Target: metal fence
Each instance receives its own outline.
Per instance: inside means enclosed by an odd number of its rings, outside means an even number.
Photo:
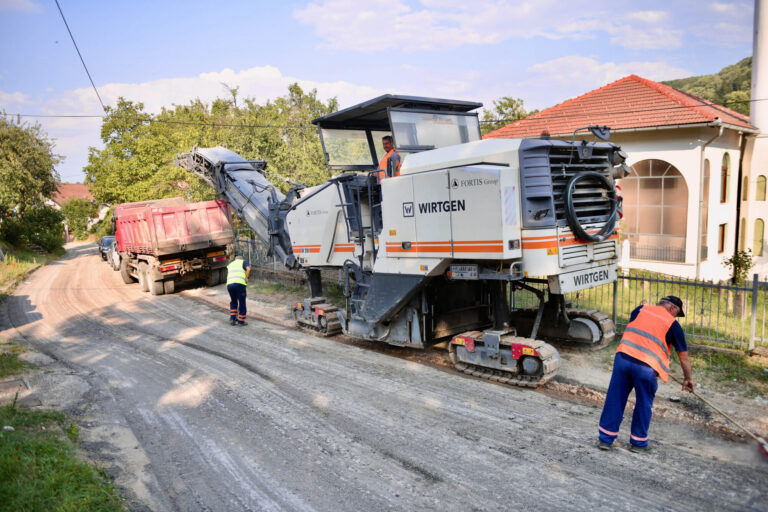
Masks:
[[[676,295],[682,299],[686,316],[678,319],[690,341],[702,343],[719,344],[731,347],[752,349],[758,345],[768,345],[768,332],[765,327],[768,322],[768,281],[762,280],[755,274],[752,280],[739,286],[724,282],[709,282],[678,278],[633,270],[620,272],[617,282],[569,294],[565,297],[576,307],[599,310],[612,314],[614,323],[620,333],[627,324],[631,313],[640,304],[654,304],[665,295]],[[254,267],[294,275],[297,282],[305,277],[302,271],[288,271],[268,253],[268,247],[258,240],[245,237],[240,233],[234,243]],[[510,300],[515,307],[526,307],[538,305],[538,300],[532,292],[518,289]],[[339,270],[322,271],[323,281],[328,284],[341,284],[343,280]],[[547,285],[535,285],[543,289]]]
[[[761,281],[756,273],[749,282],[737,286],[727,282],[709,282],[666,276],[638,271],[626,271],[619,274],[617,282],[566,295],[575,307],[600,310],[613,315],[613,320],[619,333],[627,325],[631,313],[638,305],[653,304],[666,295],[677,295],[683,302],[686,316],[678,319],[688,339],[694,342],[725,345],[731,347],[752,349],[758,345],[768,345],[768,332],[766,326],[768,307],[768,281]],[[515,292],[513,302],[516,307],[534,306],[538,303],[534,294],[524,290]]]

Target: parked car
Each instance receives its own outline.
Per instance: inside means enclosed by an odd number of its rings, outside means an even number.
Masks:
[[[107,261],[112,267],[114,271],[120,271],[121,256],[118,250],[117,245],[117,240],[114,240],[110,245],[110,247],[107,253]]]
[[[107,254],[109,250],[110,246],[115,240],[115,236],[103,236],[98,244],[99,252],[102,260],[107,261]]]

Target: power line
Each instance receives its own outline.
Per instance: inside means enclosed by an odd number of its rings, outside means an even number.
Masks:
[[[727,102],[723,105],[712,103],[702,103],[694,106],[686,105],[648,109],[642,109],[619,111],[585,111],[570,114],[538,116],[530,121],[605,115],[619,115],[667,111],[701,107],[708,107],[716,109],[725,105],[737,103],[749,103],[761,101],[768,101],[768,97],[758,99],[733,101]],[[311,129],[316,128],[311,125],[278,125],[256,124],[239,124],[186,121],[178,121],[163,119],[156,119],[149,121],[159,123],[196,126],[221,127],[243,128]],[[5,116],[13,116],[37,118],[103,118],[105,115],[49,115],[16,113],[10,114],[6,113]],[[521,119],[495,119],[493,120],[479,120],[481,124],[505,122],[510,123],[518,121]]]
[[[60,6],[58,0],[55,0],[55,2],[72,41],[75,48],[83,66],[93,88],[101,105],[104,112],[106,113],[107,111],[95,85],[90,74],[79,49],[77,45]]]

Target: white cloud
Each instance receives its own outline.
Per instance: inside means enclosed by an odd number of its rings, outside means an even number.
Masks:
[[[111,83],[97,87],[105,104],[114,105],[121,96],[132,101],[144,103],[146,112],[157,113],[164,107],[186,104],[198,98],[205,102],[229,96],[221,82],[231,87],[240,87],[240,98],[251,98],[260,103],[287,94],[289,84],[296,82],[305,90],[317,89],[319,97],[324,100],[337,96],[341,105],[350,105],[379,95],[386,92],[376,88],[343,81],[321,82],[283,75],[278,69],[272,66],[249,68],[238,72],[229,69],[204,73],[194,77],[169,78],[140,83]],[[67,156],[66,161],[60,167],[60,173],[65,176],[78,176],[83,166],[87,164],[88,146],[100,146],[100,133],[101,120],[97,118],[30,118],[39,122],[56,143],[55,152]],[[8,112],[21,111],[22,105],[26,113],[36,113],[48,115],[101,114],[101,107],[91,87],[86,87],[66,92],[46,100],[34,100],[20,93],[6,93],[0,90],[0,103]]]
[[[0,0],[0,11],[10,11],[33,12],[41,12],[41,7],[33,1],[29,0]]]
[[[675,67],[663,62],[642,61],[621,63],[609,62],[601,62],[593,58],[580,56],[566,56],[531,66],[526,72],[527,78],[514,85],[515,95],[526,98],[526,108],[547,108],[573,97],[580,95],[631,74],[656,81],[669,80],[693,75],[689,70]],[[544,83],[548,84],[545,89],[540,86]]]
[[[621,17],[615,16],[613,4],[606,0],[597,0],[590,5],[590,9],[563,8],[562,2],[543,0],[536,2],[511,2],[502,0],[450,1],[422,0],[417,8],[412,8],[402,0],[371,0],[366,2],[351,0],[319,0],[294,11],[294,17],[301,22],[312,26],[328,48],[350,51],[373,52],[395,49],[408,51],[449,49],[469,44],[494,44],[512,38],[586,39],[595,37],[602,33],[612,34],[611,42],[628,48],[659,49],[680,46],[682,31],[674,27],[668,12],[659,10],[635,11]]]

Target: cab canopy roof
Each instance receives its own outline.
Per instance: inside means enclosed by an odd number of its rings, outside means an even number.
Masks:
[[[314,119],[312,123],[322,128],[341,129],[366,129],[386,131],[390,130],[389,120],[387,112],[388,108],[400,108],[412,110],[422,110],[452,112],[459,112],[464,113],[482,107],[482,103],[434,98],[386,94],[325,116]]]

